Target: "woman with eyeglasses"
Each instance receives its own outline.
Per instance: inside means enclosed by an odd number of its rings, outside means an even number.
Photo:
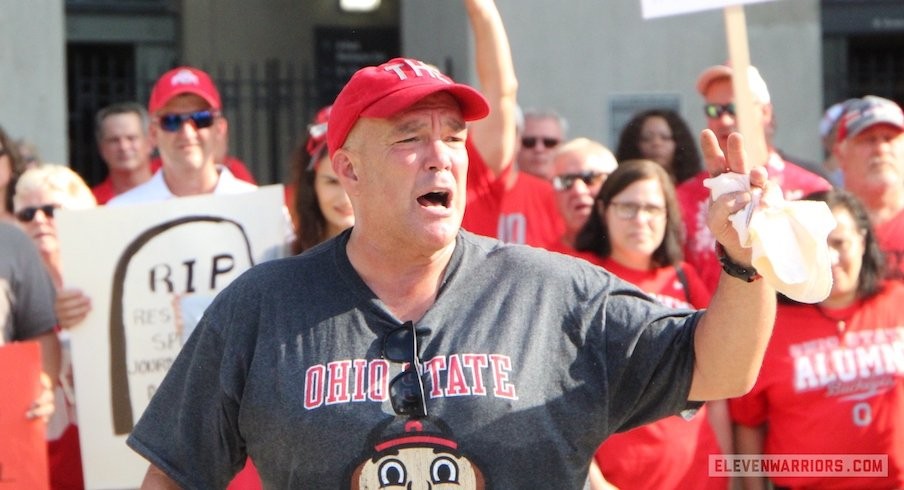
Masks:
[[[338,234],[342,231],[354,225],[354,217],[351,204],[332,167],[326,147],[326,138],[331,106],[326,106],[318,112],[312,124],[308,126],[306,137],[293,154],[293,182],[286,188],[286,201],[291,211],[296,230],[296,238],[293,244],[293,253],[298,254]]]
[[[827,202],[838,224],[828,237],[832,263],[832,288],[827,298],[819,304],[799,304],[780,296],[775,325],[756,384],[747,395],[728,401],[735,426],[737,452],[743,454],[792,455],[834,455],[822,465],[823,475],[791,475],[778,473],[770,477],[774,488],[904,489],[904,307],[904,286],[899,281],[883,279],[884,261],[867,213],[859,200],[848,192],[836,189],[807,195],[804,199]],[[745,488],[768,488],[765,478],[744,479]],[[875,455],[887,457],[887,461],[876,463]]]
[[[695,138],[684,119],[677,112],[667,109],[651,109],[636,114],[623,128],[619,138],[616,154],[617,161],[624,161],[634,159],[647,159],[655,161],[664,167],[669,174],[673,183],[677,185],[691,178],[702,170],[701,157],[696,144]]]
[[[57,291],[64,290],[59,241],[54,215],[58,209],[86,209],[96,207],[96,202],[92,192],[79,175],[64,165],[41,163],[24,171],[17,181],[13,198],[16,219],[37,247]],[[83,488],[81,459],[76,421],[72,369],[68,333],[60,329],[59,334],[62,348],[62,359],[58,385],[55,392],[56,409],[47,429],[50,474],[53,488]],[[64,302],[57,298],[55,308],[58,320],[72,314]]]
[[[705,308],[711,295],[691,266],[682,261],[680,216],[670,176],[662,166],[652,160],[628,160],[621,163],[607,178],[596,197],[590,216],[577,237],[575,246],[579,253],[589,255],[594,262],[666,304],[680,308]],[[730,443],[730,427],[724,402],[710,402],[691,417],[674,416],[612,436],[601,445],[594,458],[606,482],[619,488],[642,489],[727,488],[727,479],[708,478],[708,455],[721,453]],[[595,489],[608,488],[597,483]]]
[[[20,157],[17,146],[1,126],[0,129],[0,221],[14,222],[12,198],[16,178],[20,174],[23,169],[23,164]]]

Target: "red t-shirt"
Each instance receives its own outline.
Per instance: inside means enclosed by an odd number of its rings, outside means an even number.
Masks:
[[[709,478],[708,460],[709,454],[722,454],[714,431],[708,421],[705,405],[689,420],[674,415],[610,437],[596,451],[595,458],[600,469],[607,481],[620,488],[641,489],[727,489],[728,478]],[[706,307],[711,295],[692,267],[685,263],[681,264],[687,279],[688,291],[685,290],[673,266],[644,271],[629,268],[619,264],[610,258],[596,259],[597,263],[619,277],[638,286],[664,303],[677,307]]]
[[[904,210],[902,210],[891,219],[875,227],[876,236],[880,249],[884,252],[886,261],[887,276],[889,279],[904,280]]]
[[[721,266],[715,253],[715,240],[706,223],[710,190],[703,186],[703,181],[710,176],[704,171],[679,185],[676,192],[685,226],[685,259],[694,266],[710,290],[715,291],[721,272]],[[831,189],[831,184],[820,176],[790,162],[784,161],[778,154],[772,153],[766,168],[771,182],[778,184],[782,190],[786,200],[796,200],[812,192]]]
[[[904,307],[904,284],[889,280],[884,291],[852,308],[822,312],[816,305],[780,305],[774,329],[756,384],[749,394],[729,402],[732,418],[737,423],[753,427],[766,426],[764,454],[834,454],[839,455],[888,454],[888,478],[832,476],[826,478],[779,476],[771,478],[776,485],[794,488],[859,488],[882,489],[904,488]]]
[[[468,140],[467,146],[469,159],[469,166],[467,180],[467,204],[462,223],[462,227],[474,233],[495,238],[508,243],[524,244],[539,247],[549,244],[560,237],[564,231],[564,224],[558,212],[553,187],[549,182],[524,172],[519,172],[513,185],[506,190],[505,183],[508,172],[514,171],[510,165],[499,177],[493,175],[486,165],[482,157]]]

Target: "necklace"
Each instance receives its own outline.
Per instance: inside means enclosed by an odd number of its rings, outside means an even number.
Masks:
[[[818,304],[814,305],[815,309],[823,318],[836,323],[836,329],[839,336],[844,334],[850,320],[860,309],[861,302],[859,299],[849,306],[839,308],[827,309]]]

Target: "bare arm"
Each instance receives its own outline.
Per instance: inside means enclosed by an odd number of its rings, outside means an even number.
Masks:
[[[48,376],[52,386],[56,386],[59,380],[59,375],[61,367],[61,350],[59,340],[55,332],[50,331],[30,339],[39,343],[41,348],[42,364],[43,371]]]
[[[155,465],[151,464],[148,469],[141,485],[141,490],[178,490],[181,488],[178,484]]]
[[[515,106],[518,86],[511,54],[511,50],[501,17],[493,0],[464,0],[465,5],[474,34],[476,66],[481,91],[488,101],[490,108],[490,113],[485,119],[471,123],[469,136],[491,171],[498,175],[511,165],[514,157],[516,140]]]
[[[732,454],[734,450],[732,427],[727,400],[713,400],[706,403],[706,409],[707,421],[713,429],[721,450],[725,454]]]
[[[738,454],[763,454],[765,426],[752,427],[736,424],[734,428],[735,441]],[[746,477],[739,479],[744,490],[765,490],[767,487],[767,482],[765,478],[761,477]]]
[[[742,395],[751,389],[757,377],[774,322],[776,307],[776,293],[764,280],[758,280],[749,283],[723,273],[708,308],[699,322],[694,340],[696,359],[689,400],[725,399]],[[751,249],[741,247],[736,232],[728,220],[729,215],[742,209],[751,199],[750,192],[737,192],[724,195],[710,205],[708,224],[717,241],[723,245],[728,256],[740,265],[751,264]],[[704,130],[701,136],[701,146],[709,168],[721,168],[740,173],[749,173],[752,186],[766,186],[766,171],[761,166],[752,170],[745,157],[741,135],[733,134],[729,137],[727,154],[723,155],[711,130]]]

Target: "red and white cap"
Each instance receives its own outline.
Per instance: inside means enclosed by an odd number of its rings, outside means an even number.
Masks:
[[[899,131],[904,131],[904,113],[899,105],[891,100],[872,95],[868,95],[860,99],[856,99],[846,102],[843,115],[839,121],[837,140],[841,141],[854,137],[870,127],[881,124],[893,127]]]
[[[333,105],[329,120],[327,139],[330,157],[344,144],[350,132],[360,117],[387,118],[400,112],[433,93],[444,91],[456,98],[466,121],[478,120],[489,114],[489,107],[485,98],[475,89],[466,85],[456,83],[434,67],[418,60],[405,58],[395,58],[378,66],[371,66],[360,69],[351,78],[340,92]]]
[[[196,68],[187,66],[181,66],[168,71],[159,78],[152,89],[148,105],[148,112],[153,115],[175,97],[184,94],[194,94],[204,99],[214,109],[218,110],[222,108],[220,95],[210,76],[205,72]]]
[[[731,78],[733,73],[732,67],[728,64],[711,66],[702,71],[698,77],[696,85],[697,91],[704,96],[710,84],[717,80],[725,78]],[[748,81],[751,93],[757,103],[768,104],[772,101],[766,83],[763,79],[759,71],[755,66],[748,65]]]

